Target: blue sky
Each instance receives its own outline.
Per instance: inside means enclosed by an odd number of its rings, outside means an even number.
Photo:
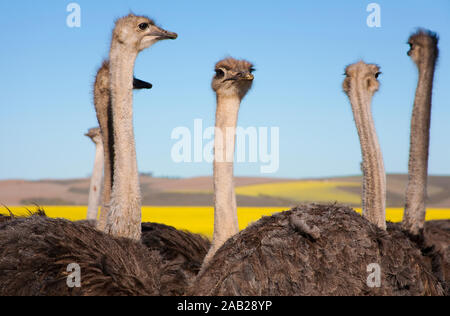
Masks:
[[[257,69],[254,87],[241,106],[239,125],[245,127],[275,126],[280,128],[280,168],[275,177],[318,177],[359,174],[361,157],[359,143],[349,103],[341,88],[345,66],[361,59],[381,66],[383,74],[380,78],[381,88],[374,99],[373,111],[383,153],[387,172],[406,172],[408,163],[409,127],[417,76],[416,68],[406,54],[408,35],[420,26],[439,32],[441,53],[435,81],[431,141],[430,174],[450,174],[450,1],[446,0],[311,1],[285,0],[276,1],[230,0],[225,2],[196,0],[134,1],[51,0],[41,1],[0,1],[0,24],[2,43],[0,47],[0,179],[77,178],[90,174],[94,156],[94,145],[83,135],[89,128],[97,125],[92,102],[92,85],[96,71],[103,58],[107,57],[113,21],[131,11],[151,16],[162,26],[179,34],[178,40],[159,43],[139,56],[136,65],[136,76],[154,83],[153,91],[135,93],[134,106],[139,170],[157,175],[186,177],[212,174],[211,164],[176,164],[170,159],[171,148],[176,142],[170,138],[173,128],[183,126],[193,129],[194,119],[203,119],[205,127],[214,125],[215,97],[209,86],[215,62],[229,55],[253,61]],[[66,5],[76,1],[81,7],[81,28],[69,28],[66,24]],[[369,28],[366,23],[367,16],[366,7],[371,1],[381,5],[381,28]],[[260,164],[236,165],[236,176],[260,176]]]

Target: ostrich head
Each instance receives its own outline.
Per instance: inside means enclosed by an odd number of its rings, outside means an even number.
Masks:
[[[345,73],[346,77],[343,84],[343,88],[346,94],[349,95],[356,89],[361,88],[365,91],[369,93],[371,98],[378,90],[380,85],[377,79],[381,73],[378,65],[372,64],[367,64],[362,61],[358,63],[354,64],[347,67]]]
[[[238,95],[240,99],[243,99],[252,86],[254,78],[253,71],[254,71],[253,64],[244,60],[238,60],[231,58],[227,58],[217,63],[215,67],[215,75],[212,82],[212,89],[218,94],[225,96],[233,96]]]
[[[424,62],[429,61],[433,62],[437,59],[439,52],[438,48],[438,44],[439,40],[437,34],[426,30],[420,29],[409,38],[408,44],[410,45],[410,49],[407,53],[418,66]]]
[[[129,15],[116,21],[116,26],[113,33],[113,39],[117,42],[134,48],[139,52],[151,46],[159,41],[167,39],[175,39],[179,36],[175,33],[167,31],[155,25],[155,21],[143,16],[136,16],[132,14]]]
[[[93,128],[89,129],[88,133],[85,134],[85,136],[89,137],[93,142],[97,144],[97,143],[101,142],[101,133],[100,128],[96,127],[98,128]]]

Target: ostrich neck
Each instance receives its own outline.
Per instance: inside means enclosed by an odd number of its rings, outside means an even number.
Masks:
[[[409,157],[409,179],[406,194],[405,216],[403,226],[414,235],[418,235],[423,228],[425,223],[427,188],[428,166],[429,145],[431,116],[432,94],[433,81],[435,68],[435,60],[427,59],[427,62],[419,64],[419,78],[416,92],[411,124],[410,154]]]
[[[220,248],[226,240],[236,234],[239,230],[234,189],[233,168],[233,164],[235,148],[235,141],[236,137],[235,132],[237,125],[238,115],[241,99],[237,96],[229,97],[223,97],[218,94],[217,101],[216,122],[215,145],[214,175],[215,208],[214,219],[214,232],[212,250],[212,254]]]
[[[352,90],[349,95],[360,140],[363,159],[363,194],[362,198],[363,210],[363,214],[368,220],[382,229],[386,229],[385,211],[386,191],[386,179],[382,154],[376,133],[373,118],[371,112],[371,97],[362,86],[359,82],[357,88]]]
[[[117,43],[113,43],[110,55],[110,66],[111,94],[113,126],[114,150],[114,174],[110,208],[107,223],[107,231],[116,236],[139,240],[141,236],[141,196],[139,182],[133,125],[133,107],[132,109],[133,98],[132,89],[134,65],[137,56],[137,52],[127,50],[126,47]]]
[[[101,191],[103,174],[104,164],[104,153],[103,144],[100,140],[96,145],[96,151],[95,158],[94,167],[91,179],[88,208],[87,220],[97,220],[98,210],[101,198]]]
[[[97,116],[101,131],[102,140],[104,151],[104,165],[103,188],[103,192],[102,205],[99,218],[97,222],[97,229],[105,232],[107,219],[109,212],[109,206],[111,197],[112,187],[113,168],[114,150],[113,146],[114,142],[113,137],[111,100],[109,84],[109,70],[108,75],[104,80],[107,80],[108,84],[107,90],[100,86],[96,86],[94,90],[95,98],[95,105]]]
[[[107,104],[105,107],[104,115],[99,120],[102,132],[102,137],[104,144],[104,158],[105,156],[104,168],[103,203],[97,225],[97,228],[102,231],[105,231],[106,224],[109,212],[113,181],[114,169],[113,163],[114,161],[114,140],[112,120],[112,116],[111,99],[109,94],[108,94],[105,101]]]

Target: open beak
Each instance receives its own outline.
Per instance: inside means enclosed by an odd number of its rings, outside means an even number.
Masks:
[[[139,90],[142,89],[150,89],[152,88],[152,84],[145,81],[139,80],[141,79],[134,78],[133,81],[133,89]]]
[[[173,39],[173,40],[177,38],[178,37],[177,33],[167,31],[163,29],[156,27],[155,26],[155,30],[152,31],[149,35],[149,36],[153,36],[158,37],[159,40]]]

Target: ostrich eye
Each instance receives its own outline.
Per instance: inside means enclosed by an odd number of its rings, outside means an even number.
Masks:
[[[220,69],[217,69],[215,70],[216,74],[216,78],[217,78],[219,79],[224,77],[225,75],[224,71]]]
[[[378,79],[378,78],[382,73],[381,72],[377,72],[375,75],[375,78]]]
[[[256,69],[255,68],[251,68],[249,71],[251,72],[249,73],[252,73],[256,71]]]
[[[148,29],[149,25],[148,23],[140,23],[138,27],[143,31],[147,29]]]

